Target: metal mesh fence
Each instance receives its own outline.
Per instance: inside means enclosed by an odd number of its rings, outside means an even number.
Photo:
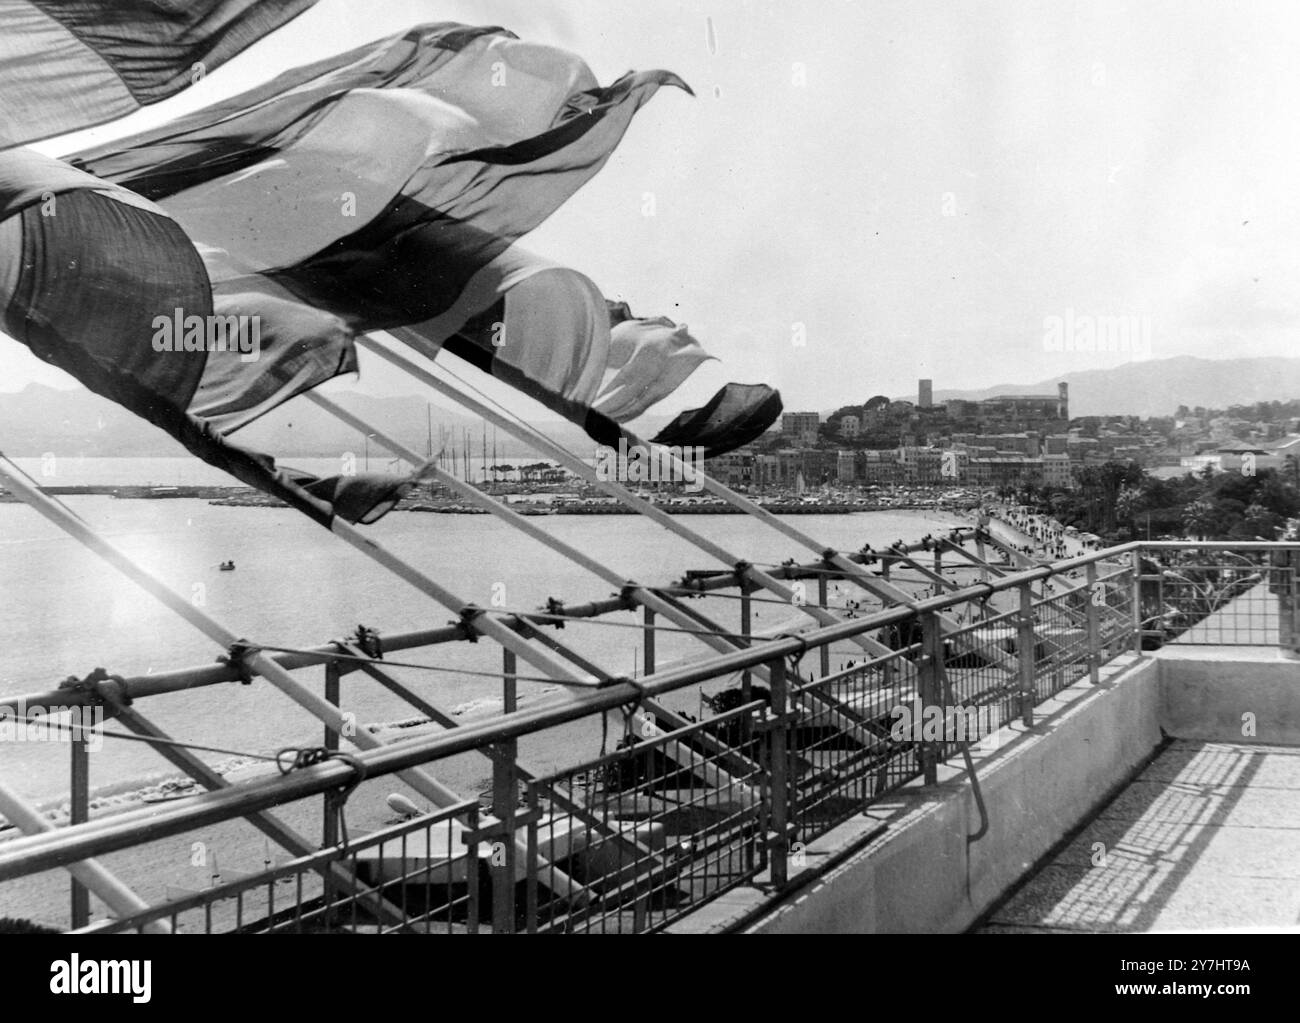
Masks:
[[[480,897],[479,845],[473,840],[479,813],[478,803],[466,802],[371,833],[351,836],[349,841],[260,871],[242,874],[228,870],[214,876],[211,886],[195,891],[172,890],[168,902],[138,914],[92,924],[78,933],[115,933],[144,930],[151,923],[164,922],[176,933],[473,933],[478,930]]]
[[[760,700],[685,728],[662,734],[650,715],[634,715],[616,752],[528,784],[526,801],[537,817],[527,825],[528,844],[538,855],[528,863],[525,927],[544,933],[636,933],[660,929],[699,904],[755,876],[765,865],[767,771],[762,767],[767,710]],[[587,886],[587,898],[581,903],[557,896],[553,878],[557,868]]]

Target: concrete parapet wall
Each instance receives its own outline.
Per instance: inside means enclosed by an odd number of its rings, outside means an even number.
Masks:
[[[1300,662],[1272,648],[1194,647],[1167,647],[1159,653],[1161,701],[1160,723],[1172,738],[1279,745],[1300,745]]]

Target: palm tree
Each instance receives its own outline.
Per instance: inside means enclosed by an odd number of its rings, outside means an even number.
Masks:
[[[1290,470],[1294,485],[1300,490],[1300,459],[1294,454],[1289,454],[1285,456],[1284,461],[1286,468]]]
[[[1208,500],[1198,499],[1185,507],[1183,514],[1184,525],[1191,537],[1197,539],[1206,539],[1214,524],[1215,511],[1213,506]]]
[[[1116,518],[1126,522],[1130,529],[1130,536],[1135,537],[1137,532],[1135,523],[1136,517],[1142,509],[1144,501],[1144,494],[1138,489],[1127,485],[1120,488],[1115,503]]]
[[[1243,517],[1245,527],[1252,535],[1266,539],[1273,539],[1276,532],[1276,516],[1256,500],[1246,508]]]

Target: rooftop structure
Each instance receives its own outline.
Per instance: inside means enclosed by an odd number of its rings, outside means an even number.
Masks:
[[[830,575],[854,585],[876,608],[847,618],[808,604],[809,629],[740,646],[696,617],[713,651],[694,663],[658,670],[650,653],[643,678],[572,678],[566,695],[520,710],[513,694],[532,674],[507,653],[502,669],[505,715],[464,726],[393,673],[408,651],[467,639],[460,624],[385,639],[382,659],[367,634],[288,654],[234,652],[231,663],[120,679],[91,677],[59,690],[0,700],[0,707],[109,707],[121,728],[161,739],[152,707],[167,694],[241,679],[276,686],[345,735],[334,705],[342,674],[361,672],[445,727],[392,745],[367,739],[361,750],[227,787],[182,745],[158,748],[209,792],[58,829],[43,828],[11,790],[0,786],[0,810],[29,835],[0,843],[0,892],[18,909],[51,897],[64,866],[113,907],[112,917],[77,922],[88,933],[134,930],[249,930],[629,932],[815,928],[833,920],[815,913],[859,870],[898,872],[900,904],[929,907],[901,920],[872,902],[836,902],[840,920],[856,929],[960,929],[997,904],[1020,878],[1018,864],[1032,861],[1076,823],[1098,776],[1078,758],[1094,758],[1119,779],[1142,758],[1145,735],[1188,733],[1206,694],[1161,703],[1133,674],[1167,670],[1142,652],[1156,645],[1195,653],[1201,643],[1291,654],[1300,645],[1294,596],[1300,544],[1137,543],[1034,566],[996,521],[987,529],[779,570],[745,569],[780,590],[809,579],[824,593]],[[235,827],[242,818],[288,850],[288,859],[179,897],[164,897],[156,851],[109,875],[76,865],[116,851],[186,847],[193,828]],[[724,567],[609,599],[514,617],[529,634],[641,605],[650,630],[658,613],[677,617],[682,598],[725,594],[743,581]],[[626,741],[609,753],[542,773],[529,769],[518,753],[519,739],[599,719],[627,707]],[[830,886],[818,881],[823,855],[901,813],[943,780],[968,813],[929,815],[903,860],[894,828],[854,852]],[[435,780],[451,757],[481,753],[494,776],[490,806],[448,790]],[[712,700],[712,715],[694,722],[668,709],[663,698],[737,674],[751,675],[733,700]],[[1026,818],[1004,795],[1018,771],[1054,763],[1057,798]],[[394,822],[377,821],[360,809],[401,778],[433,806]],[[975,857],[974,902],[963,895],[962,874],[942,867],[954,826]],[[280,807],[299,818],[324,797],[320,847],[285,827]],[[292,675],[314,665],[325,668],[325,701],[304,695]],[[917,598],[898,587],[909,572],[941,579],[938,596]],[[1258,741],[1286,743],[1284,715],[1271,713]],[[349,835],[340,813],[345,803],[372,830]],[[917,731],[896,732],[906,707],[916,707]],[[1018,733],[1017,725],[1059,719],[1051,730]],[[922,726],[932,707],[947,724],[930,733]],[[831,656],[855,648],[854,663],[834,669]],[[1107,742],[1076,745],[1075,729]],[[284,880],[283,900],[267,900]]]

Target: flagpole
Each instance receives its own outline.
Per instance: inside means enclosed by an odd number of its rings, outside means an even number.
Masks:
[[[717,544],[683,525],[665,512],[633,494],[617,482],[601,479],[594,469],[538,432],[525,430],[486,405],[456,389],[397,352],[380,343],[378,339],[397,340],[382,332],[358,337],[357,343],[414,376],[422,382],[486,419],[533,447],[546,451],[550,456],[622,503],[644,515],[721,562],[734,568],[744,565],[744,574],[752,581],[790,603],[795,608],[824,625],[838,624],[841,620],[832,614],[800,599],[796,593],[773,577]],[[895,651],[867,635],[852,636],[850,640],[866,651],[878,656],[888,656]]]
[[[842,571],[846,577],[874,596],[886,601],[905,605],[915,602],[913,597],[897,587],[880,581],[830,546],[821,543],[778,517],[766,509],[700,471],[695,474],[705,490],[822,556],[824,560]],[[1018,658],[999,650],[984,651],[982,647],[980,652],[1004,669],[1015,674],[1018,669]],[[962,624],[947,614],[935,614],[941,632],[959,632]],[[660,445],[660,449],[667,452],[674,467],[680,470],[689,468],[671,448]],[[620,427],[629,444],[640,445],[648,449],[650,445],[626,428]],[[964,648],[974,649],[965,638],[957,644]]]
[[[127,917],[149,910],[149,905],[93,857],[78,862],[67,864],[65,869],[78,881],[93,892],[119,917]],[[7,820],[28,835],[55,831],[55,827],[2,781],[0,781],[0,808]],[[160,920],[144,925],[143,929],[149,933],[172,934],[172,929],[166,921]]]
[[[226,650],[231,650],[242,640],[224,626],[137,564],[127,555],[60,504],[53,501],[0,460],[0,477],[5,478],[7,488],[31,507],[135,583],[165,606]],[[345,736],[355,745],[363,749],[377,749],[386,745],[365,729],[356,729],[342,711],[300,683],[284,668],[266,655],[255,650],[255,646],[245,657],[249,667],[335,732]],[[421,769],[414,768],[397,773],[399,777],[440,809],[462,802],[460,796]],[[577,893],[582,898],[585,890],[559,871],[553,871],[557,886],[566,895]],[[372,548],[386,560],[404,568],[410,568],[377,547]],[[516,838],[516,846],[526,857],[528,848],[522,838]],[[349,527],[341,533],[347,539],[356,532]],[[555,662],[556,669],[568,675],[567,668]],[[365,550],[369,542],[359,537],[360,548]],[[411,568],[410,575],[419,577]],[[528,646],[529,653],[537,652]]]
[[[634,599],[691,631],[719,653],[732,653],[740,645],[720,635],[710,635],[700,628],[702,621],[722,633],[722,629],[701,615],[696,620],[680,611],[674,604],[643,588],[622,578],[611,569],[575,548],[549,535],[530,521],[466,482],[435,470],[439,480],[464,497],[600,578],[630,595]],[[366,422],[319,392],[307,391],[304,396],[346,424],[354,427]],[[686,728],[692,723],[654,700],[646,699],[642,705],[662,720],[678,728]],[[367,424],[366,428],[395,455],[409,459],[410,450],[380,429]],[[766,679],[766,669],[756,668],[755,673]],[[555,649],[565,653],[566,647],[553,641]],[[727,778],[723,784],[740,785],[737,781]],[[577,693],[567,694],[572,699],[580,698]]]
[[[627,579],[579,549],[550,534],[527,518],[496,499],[436,468],[434,472],[438,481],[521,532],[611,585],[628,592],[629,596],[679,625],[691,630],[715,650],[728,653],[737,648],[737,644],[722,635],[710,635],[706,628],[711,625],[720,634],[726,633],[726,629],[705,619],[706,629],[701,629],[701,619],[682,614],[676,607],[653,592]],[[318,391],[308,391],[303,396],[348,425],[358,429],[363,427],[397,456],[409,460],[413,452],[389,434],[362,419]]]
[[[632,494],[619,484],[600,480],[594,470],[563,448],[539,433],[530,434],[491,409],[447,385],[409,360],[379,344],[372,337],[364,336],[357,341],[372,351],[526,443],[549,452],[560,462],[603,489],[622,503],[638,511],[738,570],[745,562],[676,522],[672,517]],[[770,576],[748,565],[743,572],[750,580],[789,601],[792,605],[824,626],[840,624],[841,619],[810,604],[796,600],[794,592]],[[874,741],[858,723],[844,715],[833,705],[825,709],[836,726],[870,747]],[[857,635],[847,639],[874,656],[887,657],[895,653],[892,648],[871,636]],[[904,659],[891,662],[887,670],[898,684],[910,683],[917,669]],[[651,607],[677,618],[678,610],[673,604],[656,597]],[[687,722],[661,707],[668,720],[684,728]],[[811,692],[812,699],[819,699],[819,694]],[[756,674],[765,677],[765,671],[757,670]]]
[[[743,561],[695,532],[680,525],[672,517],[613,482],[599,480],[593,469],[538,432],[526,433],[514,427],[509,420],[426,371],[407,358],[379,342],[379,338],[396,343],[401,343],[386,331],[358,337],[358,343],[484,417],[498,423],[524,441],[545,448],[579,475],[724,563],[734,566]],[[728,503],[821,555],[859,586],[879,599],[906,606],[916,603],[912,596],[895,586],[877,579],[829,545],[824,545],[703,473],[697,472],[704,488]],[[793,591],[751,565],[745,571],[751,580],[791,603],[822,624],[836,624],[840,619],[812,604],[795,602]],[[1001,668],[1015,674],[1018,670],[1018,657],[1001,651],[990,651],[987,655]],[[852,640],[865,651],[884,656],[894,651],[870,637],[860,636]],[[949,615],[937,613],[936,619],[942,632],[958,632],[962,625]],[[620,426],[629,443],[650,446],[628,430]],[[678,456],[666,448],[676,468],[687,468]],[[964,637],[959,644],[964,648],[970,644]]]
[[[355,527],[336,516],[331,522],[330,531],[356,549],[456,614],[463,614],[473,605],[462,600],[436,582],[371,539]],[[466,619],[467,627],[488,636],[552,678],[554,684],[579,688],[592,688],[599,680],[580,677],[563,664],[536,648],[496,617],[479,608],[477,613]]]

